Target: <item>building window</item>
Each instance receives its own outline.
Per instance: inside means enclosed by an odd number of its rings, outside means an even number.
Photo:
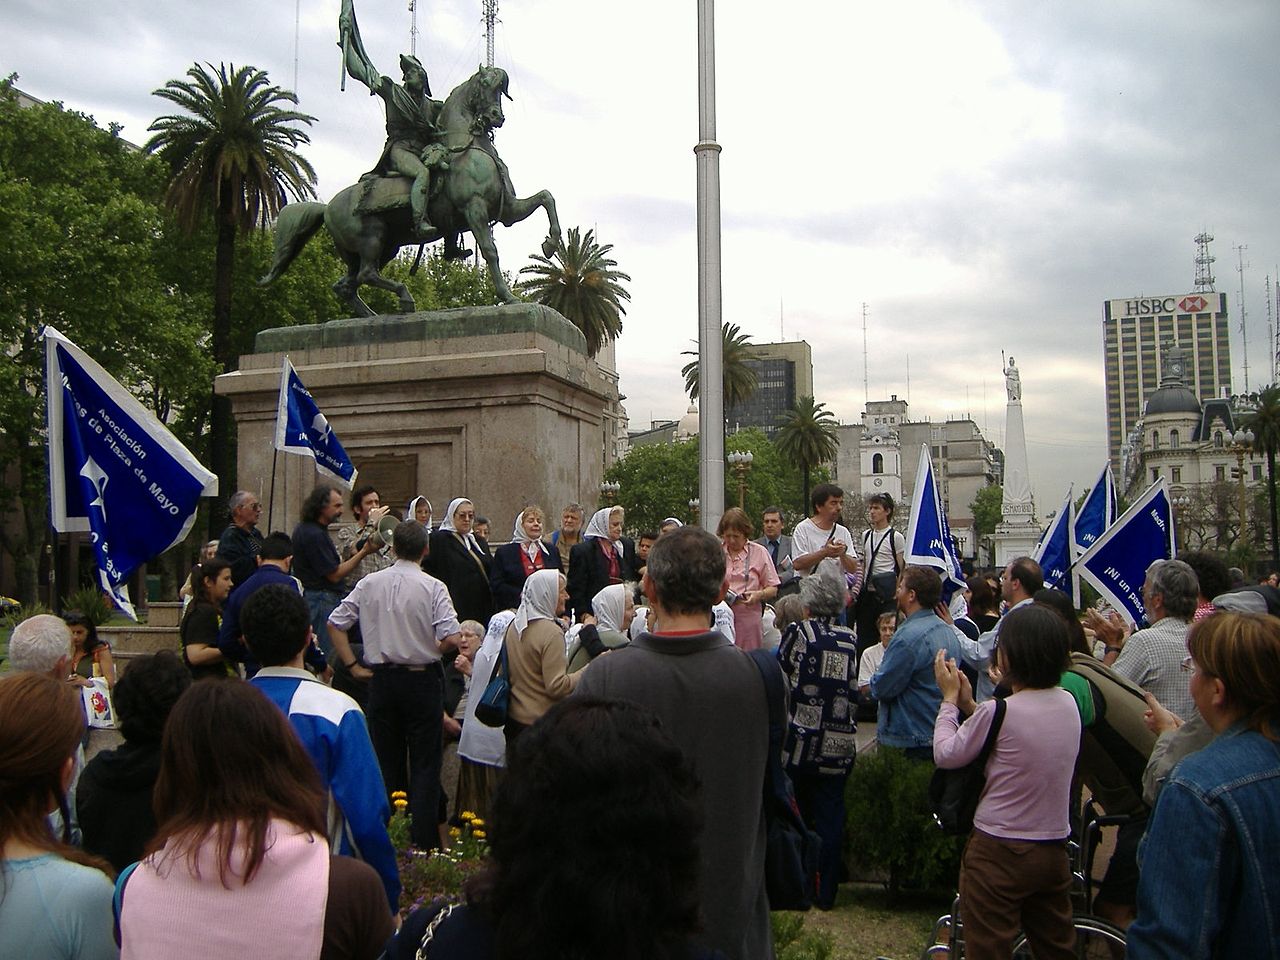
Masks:
[[[1261,464],[1252,464],[1252,478],[1255,482],[1263,480],[1263,469]]]
[[[1151,442],[1151,446],[1152,450],[1159,450],[1159,435],[1158,431],[1153,430],[1152,435]]]
[[[1158,467],[1151,469],[1151,479],[1153,483],[1157,482],[1160,477],[1160,471]]]
[[[1178,467],[1171,467],[1171,481],[1176,484],[1181,482],[1181,469]]]
[[[1224,444],[1223,434],[1221,430],[1216,430],[1213,435],[1213,444],[1215,448],[1222,448]]]
[[[883,474],[883,455],[879,453],[873,454],[872,463],[872,474]]]
[[[1215,465],[1215,481],[1225,481],[1226,477],[1226,470],[1225,465]]]
[[[1180,445],[1180,435],[1178,429],[1172,429],[1170,432],[1170,448],[1177,449]]]

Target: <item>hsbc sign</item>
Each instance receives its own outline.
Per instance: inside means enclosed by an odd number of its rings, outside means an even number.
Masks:
[[[1163,314],[1191,314],[1217,310],[1217,303],[1198,293],[1186,294],[1188,295],[1114,300],[1110,302],[1110,317],[1117,318],[1151,316]]]

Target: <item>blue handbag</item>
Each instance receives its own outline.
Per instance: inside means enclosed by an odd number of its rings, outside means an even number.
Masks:
[[[508,657],[504,640],[499,650],[493,672],[475,708],[475,718],[480,722],[491,727],[502,727],[507,723],[511,689]]]

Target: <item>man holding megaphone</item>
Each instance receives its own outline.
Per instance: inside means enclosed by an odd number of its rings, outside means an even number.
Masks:
[[[367,541],[372,538],[379,546],[361,559],[344,583],[349,592],[366,575],[389,567],[394,562],[390,550],[390,535],[383,536],[380,526],[386,519],[389,529],[393,529],[395,524],[394,517],[389,517],[389,507],[381,505],[379,493],[372,485],[362,485],[352,492],[351,505],[355,520],[341,529],[338,535],[339,552],[344,561],[363,549]]]

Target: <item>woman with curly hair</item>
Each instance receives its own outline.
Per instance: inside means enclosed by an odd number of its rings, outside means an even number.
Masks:
[[[70,664],[71,679],[80,679],[76,682],[87,681],[96,675],[105,678],[109,689],[115,685],[115,672],[110,645],[99,637],[95,625],[91,619],[78,611],[70,611],[62,617],[70,630],[73,642]]]
[[[46,675],[19,673],[0,679],[0,957],[113,959],[118,953],[112,936],[112,887],[110,869],[106,862],[75,849],[51,833],[48,814],[55,809],[62,811],[62,822],[69,823],[67,793],[85,721],[78,691]]]
[[[413,957],[419,949],[433,960],[608,958],[612,960],[710,960],[720,954],[693,946],[699,927],[699,839],[701,824],[698,783],[690,765],[650,711],[630,703],[575,696],[555,706],[520,738],[509,753],[507,773],[500,782],[487,832],[491,845],[492,866],[468,883],[465,904],[449,907],[436,904],[410,915],[388,956],[393,960]]]

